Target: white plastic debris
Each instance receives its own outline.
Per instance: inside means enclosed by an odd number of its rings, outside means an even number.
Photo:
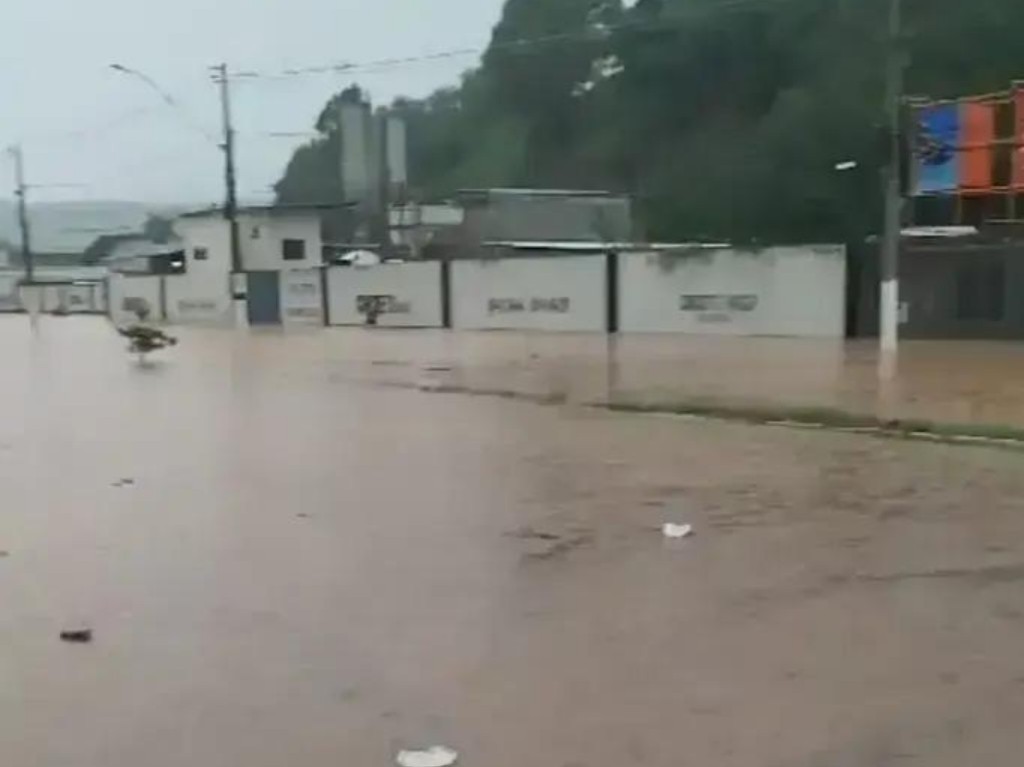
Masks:
[[[443,746],[433,746],[423,750],[404,750],[399,752],[396,758],[397,764],[401,767],[449,767],[457,762],[458,752]]]
[[[680,539],[688,537],[692,535],[694,531],[692,525],[686,524],[665,523],[663,526],[663,533],[666,538],[675,539]]]

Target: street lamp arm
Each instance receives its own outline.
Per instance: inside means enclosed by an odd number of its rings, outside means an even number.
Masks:
[[[134,78],[142,82],[151,90],[158,95],[165,104],[172,109],[193,129],[199,132],[209,141],[218,147],[222,144],[219,139],[195,120],[184,106],[154,80],[143,72],[119,63],[110,63],[109,68],[113,71]]]

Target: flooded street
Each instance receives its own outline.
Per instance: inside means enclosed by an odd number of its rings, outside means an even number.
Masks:
[[[870,349],[780,342],[623,339],[611,350],[603,337],[325,331],[294,334],[191,330],[151,367],[139,368],[103,319],[43,319],[34,334],[24,317],[0,318],[0,488],[0,743],[3,767],[308,767],[391,764],[398,749],[443,744],[458,749],[464,765],[814,767],[1006,765],[1019,758],[1024,700],[1024,474],[1019,453],[677,418],[616,414],[581,406],[587,402],[699,395],[875,408]],[[966,344],[958,354],[928,343],[909,349],[898,388],[901,415],[1024,425],[1024,348]],[[429,391],[453,386],[467,390],[536,395],[562,404]],[[697,535],[677,542],[662,538],[663,522],[693,523]],[[60,631],[85,626],[95,631],[92,644],[62,644]]]

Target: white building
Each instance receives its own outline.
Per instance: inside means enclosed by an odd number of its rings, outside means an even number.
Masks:
[[[278,324],[283,322],[322,323],[321,289],[322,243],[319,209],[306,207],[244,207],[237,212],[243,285],[236,284],[237,294],[244,298],[249,322],[257,324]],[[173,224],[183,253],[184,269],[182,274],[114,275],[111,281],[111,306],[114,313],[142,299],[151,307],[155,317],[178,323],[228,324],[235,321],[231,279],[232,267],[230,228],[220,208],[181,215]]]
[[[125,236],[114,239],[102,261],[112,272],[140,274],[163,273],[169,270],[170,264],[184,266],[183,260],[176,257],[183,249],[183,243],[177,240],[164,243],[157,243],[143,236]]]
[[[464,220],[463,208],[451,203],[423,204],[415,203],[392,205],[389,211],[389,227],[392,244],[405,250],[412,259],[422,259],[425,248],[435,242],[450,241],[457,237],[457,233]]]
[[[322,247],[320,215],[317,208],[264,206],[241,208],[238,213],[242,270],[248,272],[300,270],[319,267],[322,263]],[[174,227],[185,248],[186,271],[204,274],[228,274],[231,270],[230,229],[220,209],[185,214],[176,220]]]

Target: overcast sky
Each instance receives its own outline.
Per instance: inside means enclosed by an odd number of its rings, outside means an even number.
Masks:
[[[291,68],[342,62],[363,62],[485,45],[501,11],[502,0],[5,0],[0,51],[0,146],[23,140],[30,183],[38,184],[82,184],[81,188],[38,188],[34,199],[126,199],[159,202],[213,203],[222,199],[222,162],[219,150],[188,121],[199,123],[211,133],[219,131],[218,94],[205,69],[223,60],[236,71],[278,72]],[[234,88],[234,109],[239,138],[239,192],[244,199],[269,199],[268,188],[279,176],[298,139],[266,137],[260,133],[309,130],[328,95],[356,80],[370,90],[378,104],[400,95],[422,96],[442,85],[456,82],[460,72],[476,62],[472,56],[366,72],[238,81]],[[108,69],[113,61],[145,72],[183,105],[192,119],[171,110],[141,82]],[[11,185],[11,165],[5,156],[0,166],[3,189]]]

